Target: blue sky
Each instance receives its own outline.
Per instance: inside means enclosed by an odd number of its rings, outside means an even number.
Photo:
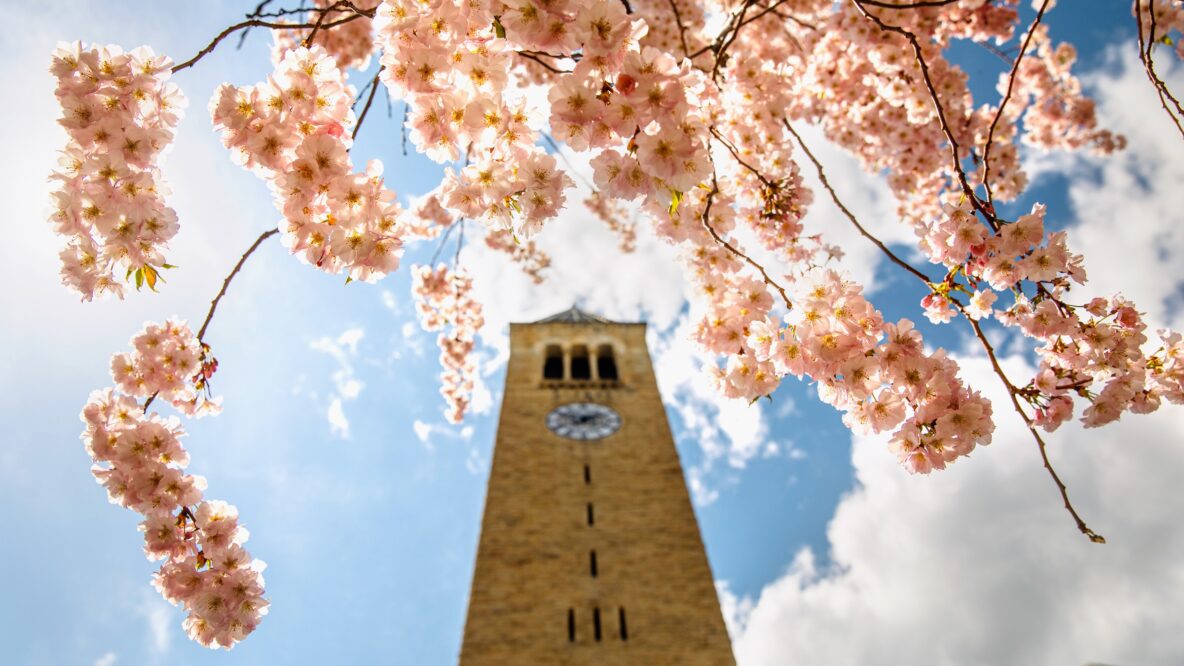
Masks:
[[[61,39],[150,46],[180,61],[249,8],[243,3],[144,4],[63,2],[47,7],[5,2],[11,30],[0,46],[10,91],[2,113],[7,160],[0,161],[6,235],[17,242],[0,267],[3,276],[0,381],[6,436],[0,439],[0,567],[8,573],[0,605],[5,664],[454,663],[459,647],[503,375],[507,322],[537,319],[576,302],[612,318],[650,321],[650,344],[740,663],[1182,663],[1184,638],[1170,628],[1184,600],[1184,534],[1178,524],[1184,417],[1170,408],[1099,432],[1068,428],[1054,436],[1053,454],[1082,513],[1112,543],[1092,547],[1074,529],[1015,419],[998,399],[996,443],[938,476],[909,477],[877,441],[853,438],[807,384],[787,383],[772,400],[752,407],[720,400],[700,381],[698,356],[685,340],[690,318],[673,253],[644,234],[634,255],[619,256],[608,233],[578,209],[554,222],[539,239],[556,259],[549,284],[538,287],[472,242],[461,254],[489,307],[481,352],[484,377],[475,412],[461,427],[442,422],[434,339],[416,325],[405,269],[376,285],[348,284],[299,264],[274,240],[263,246],[235,281],[206,337],[221,363],[213,388],[226,398],[221,416],[186,423],[193,472],[207,476],[209,497],[233,502],[251,533],[251,553],[265,561],[271,612],[258,632],[230,653],[211,652],[185,639],[181,614],[153,591],[135,514],[107,503],[80,442],[78,413],[89,391],[109,385],[108,361],[147,320],[201,319],[222,278],[252,240],[278,219],[264,183],[231,163],[212,130],[205,105],[218,83],[251,84],[267,75],[269,37],[257,30],[239,52],[230,43],[175,79],[190,100],[177,140],[162,164],[182,226],[169,255],[176,268],[159,294],[133,293],[126,300],[83,304],[58,284],[57,240],[44,223],[49,173],[63,140],[48,72],[49,53]],[[1180,324],[1184,159],[1133,58],[1133,25],[1123,3],[1092,3],[1088,14],[1063,5],[1047,17],[1055,39],[1074,39],[1082,55],[1079,73],[1096,94],[1104,122],[1129,136],[1132,149],[1108,161],[1083,155],[1027,155],[1026,163],[1042,175],[1020,207],[1044,200],[1055,224],[1070,228],[1100,294],[1122,289],[1159,325]],[[399,151],[398,106],[388,121],[381,95],[355,149],[355,162],[383,158],[389,183],[403,197],[423,193],[439,179],[437,165]],[[806,223],[835,233],[848,251],[847,269],[873,284],[875,301],[890,317],[909,314],[918,296],[857,238],[819,195]],[[882,183],[808,133],[846,201],[883,237],[904,243],[911,233],[893,226],[893,203]],[[988,386],[990,375],[956,328],[944,328],[930,337],[963,357],[966,378]],[[954,54],[973,75],[988,74],[974,92],[990,101],[997,61],[968,48]],[[1020,373],[1029,358],[1006,338],[1010,366]],[[426,262],[435,246],[411,247],[404,265]],[[1161,58],[1177,90],[1184,85],[1167,52]]]

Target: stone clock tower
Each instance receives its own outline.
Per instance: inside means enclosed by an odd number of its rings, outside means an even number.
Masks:
[[[460,659],[461,665],[731,665],[735,664],[710,571],[646,347],[644,324],[612,323],[574,308],[533,324],[511,324],[509,364]]]

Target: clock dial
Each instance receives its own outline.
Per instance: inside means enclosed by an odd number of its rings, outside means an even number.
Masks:
[[[581,441],[600,440],[614,433],[621,427],[621,418],[612,408],[600,404],[585,402],[577,402],[558,406],[546,416],[546,425],[554,433],[565,438]]]

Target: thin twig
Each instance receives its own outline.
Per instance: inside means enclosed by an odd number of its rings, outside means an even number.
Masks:
[[[573,70],[564,70],[557,68],[542,60],[539,56],[532,52],[516,51],[517,55],[528,59],[535,62],[551,72],[561,74],[569,73]]]
[[[684,24],[677,4],[677,0],[668,0],[674,16],[679,33],[680,40],[684,56],[689,57],[690,53],[686,39],[686,29]]]
[[[975,334],[986,351],[994,372],[1007,387],[1010,400],[1015,410],[1020,416],[1035,440],[1044,466],[1057,487],[1062,498],[1065,509],[1070,513],[1080,531],[1095,543],[1106,544],[1105,538],[1088,527],[1072,505],[1067,492],[1067,488],[1053,467],[1047,454],[1047,447],[1031,418],[1023,409],[1017,397],[1018,390],[1005,374],[997,358],[993,347],[983,332],[978,322],[967,316],[966,319],[974,330]]]
[[[261,18],[263,9],[274,0],[262,0],[256,7],[254,11],[247,15],[246,18]],[[240,35],[239,41],[236,46],[236,50],[241,50],[249,33],[250,29],[246,28]]]
[[[370,82],[370,91],[364,106],[355,126],[351,134],[351,139],[356,139],[359,131],[373,102],[379,86],[379,78],[383,69],[381,65]]]
[[[727,141],[717,129],[713,125],[709,127],[709,131],[728,151],[738,163],[752,173],[767,187],[774,187],[774,183],[764,176],[754,167],[745,162],[740,156],[738,151],[731,143]]]
[[[962,0],[920,0],[906,4],[895,4],[878,0],[860,0],[864,4],[886,9],[901,10],[931,7],[939,7],[957,3]]]
[[[458,220],[447,226],[433,255],[428,265],[434,267],[436,262],[453,230],[457,225],[460,220]]]
[[[225,38],[237,31],[253,27],[266,27],[274,29],[290,30],[295,29],[313,28],[316,24],[305,23],[301,24],[271,22],[258,19],[250,19],[231,26],[225,29],[220,33],[205,47],[192,58],[172,67],[170,72],[174,73],[193,66],[201,59],[212,52]],[[354,14],[343,19],[324,24],[324,29],[338,26],[365,16],[365,14]]]
[[[852,0],[857,10],[883,30],[900,34],[908,40],[914,53],[915,59],[919,66],[927,89],[934,105],[942,132],[950,146],[952,165],[962,190],[977,211],[981,213],[993,231],[998,231],[998,223],[993,208],[983,202],[975,193],[961,164],[960,147],[951,130],[945,111],[935,87],[919,41],[916,35],[910,31],[901,27],[887,24],[866,9],[862,4],[863,0]]]
[[[707,194],[704,210],[701,218],[703,225],[716,242],[757,270],[761,275],[765,283],[778,291],[787,309],[793,310],[792,303],[783,287],[769,276],[765,268],[719,235],[710,223],[709,216],[714,197],[719,191],[717,181],[713,173],[712,190]]]
[[[568,167],[570,174],[574,176],[594,193],[597,192],[597,188],[582,175],[577,171],[576,167],[562,150],[560,146],[550,134],[543,132],[541,135],[559,157]]]
[[[1143,64],[1146,74],[1156,90],[1161,106],[1175,125],[1183,138],[1184,128],[1176,114],[1184,115],[1184,108],[1155,71],[1152,53],[1152,49],[1154,45],[1156,21],[1153,6],[1154,0],[1148,0],[1148,14],[1150,18],[1150,34],[1144,37],[1141,0],[1135,0],[1135,13],[1138,30],[1139,48],[1139,57]],[[1168,105],[1169,99],[1177,109],[1175,114]]]
[[[1043,0],[1038,12],[1028,31],[1024,41],[1012,67],[1009,77],[1007,89],[992,121],[983,151],[983,162],[984,168],[982,181],[985,189],[988,201],[993,204],[993,196],[989,180],[990,166],[989,157],[993,142],[993,137],[998,123],[1011,96],[1020,66],[1030,43],[1049,5],[1050,0]]]
[[[226,293],[228,286],[250,256],[261,244],[265,240],[279,233],[278,227],[262,233],[253,243],[240,258],[234,267],[224,280],[220,290],[212,301],[206,316],[197,334],[198,341],[203,343],[203,338],[221,299]]]
[[[928,285],[932,286],[933,281],[921,271],[902,259],[893,252],[878,238],[870,233],[858,220],[839,198],[836,192],[830,184],[821,164],[791,125],[787,119],[783,119],[784,125],[797,141],[807,156],[814,165],[821,183],[830,195],[833,202],[857,229],[859,233],[878,247],[891,261],[907,271]]]

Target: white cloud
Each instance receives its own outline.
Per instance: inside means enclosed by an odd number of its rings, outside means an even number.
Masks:
[[[713,470],[722,459],[733,469],[743,469],[754,457],[768,455],[771,446],[776,450],[777,444],[768,439],[769,431],[764,400],[751,404],[746,401],[724,398],[716,391],[710,378],[703,370],[704,364],[712,361],[688,339],[694,323],[693,310],[679,318],[676,325],[663,333],[651,328],[650,343],[658,385],[664,400],[678,416],[688,438],[698,444],[702,454],[700,460],[686,471],[696,505],[705,506],[718,498],[718,489],[714,487]]]
[[[1040,462],[1034,444],[998,390],[993,390],[999,425],[993,444],[941,473],[921,478],[904,473],[880,442],[859,438],[852,449],[858,489],[843,499],[828,530],[832,564],[823,567],[809,549],[799,552],[783,577],[765,587],[747,614],[739,614],[736,653],[744,666],[791,663],[862,664],[1080,664],[1090,661],[1149,664],[1179,663],[1184,655],[1184,636],[1175,630],[1184,590],[1166,582],[1184,579],[1184,537],[1178,525],[1184,497],[1172,491],[1184,462],[1184,422],[1167,410],[1147,417],[1127,417],[1114,428],[1095,430],[1068,427],[1051,437],[1052,457],[1085,520],[1110,540],[1106,546],[1092,544],[1077,532]],[[963,360],[964,375],[979,385],[994,389],[989,366],[983,359]],[[1020,377],[1024,369],[1012,360],[1008,367]]]
[[[172,623],[178,621],[178,616],[174,607],[155,594],[145,593],[144,600],[140,610],[147,624],[146,638],[148,642],[149,650],[152,654],[159,656],[166,654],[170,649],[172,637]]]
[[[729,585],[726,581],[716,581],[715,585],[726,627],[730,636],[735,640],[742,634],[748,618],[752,611],[754,600],[749,597],[739,596],[732,592]]]
[[[327,411],[327,419],[329,423],[331,433],[344,439],[348,439],[350,435],[350,425],[342,406],[342,399],[339,397],[335,397],[331,401]]]
[[[117,655],[113,652],[109,651],[94,661],[94,666],[114,666],[117,660]]]
[[[413,430],[417,439],[429,450],[434,450],[436,441],[441,438],[466,442],[471,442],[475,429],[470,425],[466,425],[458,429],[451,424],[439,423],[430,423],[417,419],[413,423]]]
[[[350,328],[341,333],[337,338],[323,337],[313,341],[309,345],[310,349],[328,354],[338,362],[338,368],[330,375],[335,389],[330,395],[326,415],[332,435],[347,439],[350,435],[350,424],[343,407],[343,402],[357,399],[365,385],[354,376],[354,370],[351,359],[357,356],[358,345],[365,335],[364,330],[360,328]]]
[[[1109,156],[1092,156],[1080,153],[1030,154],[1025,167],[1044,173],[1056,171],[1071,179],[1069,194],[1075,222],[1069,236],[1070,248],[1085,255],[1089,281],[1084,291],[1092,295],[1110,295],[1120,292],[1132,299],[1155,320],[1184,324],[1180,314],[1180,267],[1184,259],[1184,224],[1180,224],[1184,201],[1184,158],[1178,132],[1159,106],[1159,102],[1132,49],[1110,49],[1107,67],[1081,78],[1095,93],[1100,124],[1127,136],[1128,149]],[[1184,89],[1184,67],[1165,57],[1158,70],[1172,89]],[[1050,219],[1067,217],[1065,211],[1049,210]]]

